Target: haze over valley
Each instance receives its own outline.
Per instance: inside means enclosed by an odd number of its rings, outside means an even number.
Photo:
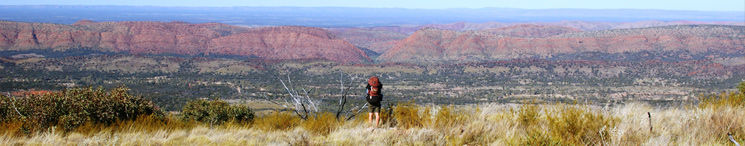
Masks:
[[[599,10],[577,9],[534,10],[501,8],[432,10],[424,9],[255,7],[219,8],[104,6],[2,6],[1,11],[29,12],[25,13],[2,13],[0,46],[4,74],[2,91],[19,92],[33,90],[59,90],[66,87],[85,86],[114,86],[125,85],[156,99],[156,103],[168,109],[180,109],[181,101],[197,98],[215,98],[260,100],[268,96],[282,96],[282,88],[277,80],[288,75],[301,84],[315,90],[318,96],[331,98],[335,79],[339,80],[340,75],[359,79],[372,74],[389,80],[390,91],[397,101],[440,102],[444,99],[456,98],[459,103],[488,102],[511,102],[535,99],[562,100],[595,100],[599,102],[617,102],[627,100],[673,101],[690,100],[696,94],[714,92],[714,88],[730,88],[743,79],[742,72],[745,67],[745,22],[737,21],[743,14],[726,12],[652,10]],[[198,85],[197,90],[183,88]],[[387,13],[400,13],[405,15],[391,15]],[[185,97],[169,97],[175,94]]]
[[[611,1],[494,1],[468,0],[456,3],[437,1],[299,1],[198,1],[54,1],[10,1],[0,5],[0,133],[0,145],[46,144],[128,145],[723,145],[745,141],[745,24],[745,11],[721,1],[706,2],[690,1]],[[382,124],[373,126],[366,94],[367,81],[374,75],[384,85],[380,116]]]

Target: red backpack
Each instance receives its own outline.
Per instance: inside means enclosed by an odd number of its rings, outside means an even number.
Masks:
[[[378,77],[373,76],[368,80],[368,84],[371,86],[369,91],[369,95],[372,96],[380,96],[380,90],[381,84],[378,78]]]

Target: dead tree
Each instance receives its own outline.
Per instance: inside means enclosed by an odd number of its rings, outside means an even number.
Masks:
[[[302,119],[307,120],[307,118],[311,116],[316,117],[319,110],[318,105],[320,101],[314,101],[310,96],[310,92],[305,90],[305,89],[301,87],[302,93],[295,89],[290,77],[288,73],[287,78],[287,84],[283,79],[279,79],[283,86],[286,90],[289,95],[291,101],[285,100],[284,104],[277,103],[265,97],[266,99],[273,103],[283,106],[288,109],[288,105],[293,106],[292,111],[294,113]],[[339,94],[342,95],[337,106],[335,113],[337,119],[341,119],[342,113],[346,118],[343,119],[349,120],[367,106],[367,104],[363,105],[356,113],[352,113],[357,107],[353,108],[348,111],[344,111],[347,101],[348,95],[350,91],[349,89],[352,87],[353,81],[348,81],[345,87],[344,75],[345,74],[341,73],[340,80],[340,90]]]
[[[342,112],[347,101],[347,93],[351,87],[351,83],[353,82],[349,81],[350,86],[349,84],[346,89],[345,91],[344,85],[344,81],[343,72],[340,76],[340,91],[342,95],[340,99],[339,100],[338,110],[336,112],[336,118],[339,119]]]
[[[292,104],[295,108],[293,110],[299,117],[305,120],[306,119],[310,116],[313,115],[318,112],[318,109],[315,103],[310,97],[307,92],[304,88],[302,89],[305,95],[305,96],[300,95],[296,89],[294,87],[290,78],[289,73],[287,76],[289,85],[291,86],[289,88],[281,78],[280,81],[289,94],[292,100]],[[306,104],[310,106],[306,108]],[[303,113],[302,115],[300,112],[301,110]],[[311,108],[310,110],[307,108]]]

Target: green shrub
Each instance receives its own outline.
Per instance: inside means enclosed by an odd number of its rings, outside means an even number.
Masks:
[[[152,101],[139,97],[133,96],[126,92],[130,89],[124,87],[120,87],[106,91],[100,87],[96,89],[90,87],[85,88],[73,88],[42,95],[32,95],[20,98],[1,96],[0,97],[0,116],[0,121],[5,122],[11,122],[18,121],[23,123],[22,130],[26,133],[46,129],[51,126],[56,125],[66,131],[69,131],[84,124],[101,124],[108,125],[117,121],[124,121],[133,120],[142,115],[147,115],[156,114],[163,118],[163,113]]]
[[[195,121],[212,124],[220,124],[227,121],[242,122],[252,122],[254,118],[254,114],[252,110],[247,106],[243,105],[230,105],[226,102],[218,99],[211,101],[201,99],[199,100],[194,100],[190,101],[183,107],[182,114],[182,119],[186,121]]]

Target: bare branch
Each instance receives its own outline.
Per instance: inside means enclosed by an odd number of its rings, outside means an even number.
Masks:
[[[20,113],[17,109],[15,105],[16,100],[14,99],[16,98],[10,97],[8,97],[13,99],[13,100],[12,104],[14,109],[15,109],[15,111],[22,117],[26,117]]]
[[[308,92],[303,88],[302,89],[304,93],[306,98],[307,98],[308,102],[312,109],[313,110],[316,112],[318,112],[318,109],[316,105],[312,100],[310,97]]]
[[[307,119],[303,117],[298,111],[299,110],[292,110],[302,119]]]
[[[293,91],[295,95],[299,95],[298,94],[294,87],[290,78],[290,74],[289,73],[287,74],[288,82],[290,85],[290,89],[292,89],[292,93]]]
[[[303,117],[300,117],[305,120],[306,118],[307,120],[307,118],[309,114],[309,113],[304,104],[301,102],[300,105],[302,106],[303,112],[304,110],[305,116]]]
[[[740,146],[738,142],[735,140],[731,134],[731,133],[728,132],[728,134],[727,132],[729,140],[735,144],[736,146]]]
[[[365,103],[356,113],[348,117],[346,120],[350,120],[351,119],[361,112],[366,106],[367,108],[368,103]]]
[[[280,80],[283,86],[288,92],[290,95],[291,96],[293,96],[292,92],[290,90],[285,84],[282,80],[281,78]]]
[[[341,89],[341,93],[344,93],[344,86],[343,77],[343,73],[340,73],[340,81]],[[342,99],[344,98],[340,98],[339,103],[340,104],[342,104]]]
[[[288,108],[286,105],[278,103],[278,102],[273,101],[269,99],[267,99],[269,98],[264,95],[261,96],[263,97],[268,101],[274,104],[280,105],[284,107],[284,108]],[[276,108],[275,109],[276,111]]]

